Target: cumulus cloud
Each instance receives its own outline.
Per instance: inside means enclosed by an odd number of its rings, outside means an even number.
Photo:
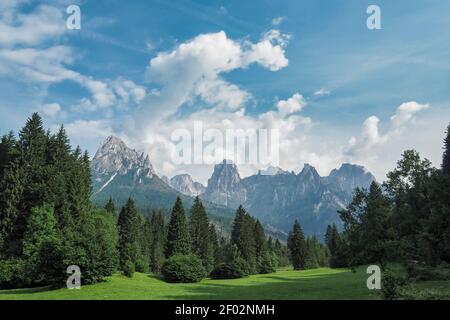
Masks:
[[[152,82],[162,87],[157,96],[150,96],[145,102],[137,117],[142,118],[142,111],[152,116],[143,118],[166,117],[173,114],[185,103],[198,99],[206,103],[208,107],[232,111],[242,108],[251,96],[248,92],[222,78],[222,74],[238,69],[246,68],[251,64],[258,64],[272,71],[276,71],[287,66],[288,61],[284,53],[284,48],[289,38],[276,30],[272,30],[262,36],[260,41],[256,43],[245,41],[241,42],[230,39],[224,31],[214,33],[202,34],[179,45],[170,52],[160,52],[151,60],[147,69],[147,79]]]
[[[420,104],[416,102],[408,102],[401,104],[398,108],[396,114],[391,117],[391,122],[393,127],[395,128],[399,128],[405,124],[413,118],[414,114],[415,114],[420,111],[428,109],[430,107],[429,104]]]
[[[0,45],[6,46],[23,45],[36,45],[51,37],[57,37],[61,35],[65,32],[65,23],[62,11],[53,7],[45,5],[38,6],[32,14],[22,14],[17,12],[17,6],[26,1],[20,1],[2,0],[2,10],[0,22]]]
[[[1,3],[2,9],[0,16],[0,75],[13,77],[18,80],[29,83],[35,83],[44,86],[66,80],[74,81],[89,91],[92,96],[92,104],[101,108],[108,108],[116,105],[120,106],[129,103],[140,103],[146,95],[145,87],[139,86],[129,80],[121,78],[114,80],[99,80],[71,69],[71,66],[77,58],[70,46],[55,44],[66,30],[64,17],[62,9],[40,4],[29,13],[21,13],[19,9],[21,4],[28,1],[15,1],[9,0]]]
[[[286,115],[294,113],[303,109],[306,105],[306,101],[302,95],[296,92],[293,96],[286,100],[281,100],[277,103],[277,107],[280,113],[284,115]]]
[[[45,104],[42,109],[43,114],[47,116],[54,117],[61,113],[61,105],[57,103],[52,103],[50,104]]]
[[[349,141],[349,145],[346,153],[352,156],[356,156],[367,153],[369,151],[374,147],[383,144],[400,132],[405,127],[407,123],[411,121],[416,113],[429,108],[429,104],[420,104],[416,102],[407,102],[402,104],[397,108],[396,112],[390,119],[390,128],[384,133],[380,133],[379,126],[380,119],[376,116],[372,116],[366,119],[363,124],[361,133],[359,138],[352,136]]]

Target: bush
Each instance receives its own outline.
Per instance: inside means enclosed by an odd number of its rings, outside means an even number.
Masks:
[[[441,280],[450,280],[450,268],[444,265],[435,267],[432,267],[424,265],[412,264],[407,264],[406,268],[409,279],[413,281],[418,281]]]
[[[212,271],[211,276],[212,279],[235,279],[245,277],[250,274],[250,269],[247,262],[241,258],[237,258],[232,261],[219,264],[216,268]]]
[[[399,299],[401,295],[400,292],[400,287],[403,283],[404,285],[404,280],[400,278],[395,276],[392,272],[388,271],[383,272],[382,281],[382,286],[381,290],[382,298],[385,300],[392,300]]]
[[[135,265],[132,261],[128,260],[127,260],[124,265],[123,272],[124,275],[128,277],[132,278],[135,271]]]
[[[6,289],[22,287],[27,286],[24,280],[25,276],[26,262],[21,259],[4,259],[0,261],[0,289]]]
[[[276,272],[276,267],[277,263],[275,259],[274,260],[270,254],[265,254],[258,262],[258,273],[261,274],[267,274]]]
[[[146,273],[150,272],[149,271],[149,264],[148,260],[143,257],[139,257],[141,258],[138,258],[135,264],[135,268],[137,272]]]
[[[202,279],[206,277],[206,272],[201,260],[201,259],[194,255],[175,255],[167,259],[164,264],[161,271],[165,281],[173,283],[193,283],[201,281]]]

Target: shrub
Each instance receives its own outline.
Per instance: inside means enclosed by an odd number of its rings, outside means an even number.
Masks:
[[[239,257],[231,261],[219,264],[211,273],[211,278],[216,279],[235,279],[244,277],[250,275],[250,268],[247,262]]]
[[[383,273],[382,280],[382,286],[381,290],[382,298],[385,300],[393,300],[398,299],[401,297],[401,293],[400,286],[404,285],[405,283],[404,279],[396,276],[390,271],[386,271]]]
[[[26,262],[21,259],[2,259],[0,262],[0,289],[7,289],[21,287],[26,285],[25,280],[24,282],[25,274]]]
[[[276,272],[276,267],[277,263],[275,259],[274,260],[270,254],[265,254],[258,262],[258,273],[261,274],[265,274],[272,273]]]
[[[128,277],[132,278],[135,271],[135,265],[132,261],[128,260],[127,260],[124,265],[123,272],[124,275]]]
[[[143,257],[139,257],[136,262],[135,265],[136,271],[139,272],[144,273],[148,273],[149,271],[149,264],[148,259],[146,259]]]
[[[201,260],[201,259],[194,255],[174,255],[165,261],[162,268],[162,274],[165,280],[165,281],[175,283],[193,283],[201,281],[202,279],[206,277],[206,272]]]

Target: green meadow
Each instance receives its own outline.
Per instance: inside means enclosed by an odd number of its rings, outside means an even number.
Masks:
[[[104,282],[92,285],[82,286],[81,290],[71,290],[65,289],[51,290],[44,288],[5,290],[0,291],[0,300],[17,299],[72,300],[111,300],[118,299],[151,300],[182,299],[186,300],[205,299],[222,300],[245,299],[253,300],[266,299],[294,300],[301,299],[380,299],[379,293],[367,289],[366,284],[367,275],[362,267],[353,272],[348,269],[337,269],[323,268],[301,271],[295,271],[287,269],[280,270],[275,273],[262,275],[254,275],[245,278],[229,280],[216,280],[206,279],[196,284],[175,284],[167,283],[152,274],[135,273],[131,279],[118,274],[108,278]]]

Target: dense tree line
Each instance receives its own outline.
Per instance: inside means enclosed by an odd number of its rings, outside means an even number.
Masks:
[[[63,126],[55,135],[45,131],[40,116],[35,113],[29,118],[17,137],[12,133],[2,136],[0,144],[0,287],[11,287],[45,285],[62,286],[67,278],[66,268],[71,265],[77,265],[83,270],[82,277],[84,283],[95,282],[112,273],[115,269],[118,256],[116,246],[118,237],[115,225],[115,219],[105,211],[93,208],[90,201],[92,189],[88,154],[79,148],[72,149]]]
[[[89,200],[92,194],[89,155],[78,147],[73,150],[63,127],[55,134],[45,131],[40,116],[36,113],[29,118],[17,138],[12,132],[3,136],[0,143],[0,288],[49,285],[63,286],[68,276],[66,268],[74,264],[80,267],[83,284],[98,282],[117,271],[131,277],[135,271],[162,274],[167,281],[195,282],[209,275],[215,278],[236,278],[253,274],[274,272],[276,268],[294,264],[295,268],[311,268],[326,265],[328,260],[327,249],[314,237],[305,238],[298,222],[289,238],[289,248],[277,239],[267,238],[261,223],[248,214],[242,206],[237,209],[230,238],[218,233],[210,221],[201,200],[197,197],[187,215],[180,196],[176,201],[167,222],[163,212],[156,210],[148,218],[140,213],[131,197],[119,211],[111,197],[103,208],[94,207]]]
[[[404,152],[395,169],[387,174],[387,179],[382,185],[373,182],[368,190],[356,189],[351,203],[339,213],[343,223],[343,230],[340,234],[335,226],[329,226],[326,233],[326,242],[331,253],[330,265],[334,267],[351,266],[362,264],[376,263],[384,267],[387,261],[396,261],[406,263],[423,264],[431,266],[450,262],[450,126],[449,124],[444,142],[444,151],[442,165],[439,169],[433,168],[430,161],[421,158],[416,150],[408,150]]]
[[[330,256],[328,248],[318,240],[315,236],[305,237],[300,224],[297,220],[294,223],[293,230],[289,234],[287,243],[289,250],[292,263],[295,270],[309,269],[329,266],[329,256]]]

